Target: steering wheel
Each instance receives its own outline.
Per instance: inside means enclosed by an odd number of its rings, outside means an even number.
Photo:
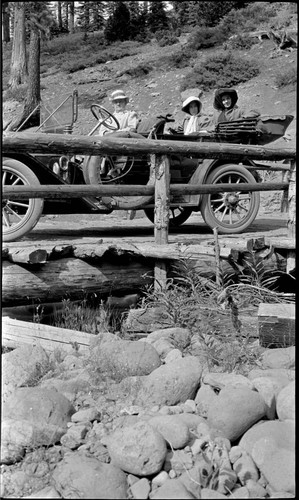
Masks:
[[[120,126],[118,121],[107,109],[100,105],[96,104],[92,104],[90,108],[93,115],[96,119],[98,122],[96,129],[103,125],[110,130],[115,131],[115,130],[119,130]],[[94,133],[95,129],[93,129]]]

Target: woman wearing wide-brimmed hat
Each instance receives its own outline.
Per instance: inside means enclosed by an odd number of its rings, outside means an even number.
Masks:
[[[181,110],[189,115],[186,119],[185,117],[182,128],[185,135],[190,135],[190,134],[194,135],[199,132],[207,128],[210,120],[209,117],[201,114],[202,107],[202,103],[198,97],[194,96],[191,96],[184,100]]]
[[[238,98],[238,94],[236,90],[232,88],[220,88],[215,91],[213,107],[215,108],[213,119],[215,126],[219,123],[232,121],[247,117],[253,117],[261,115],[258,111],[252,110],[248,112],[241,108],[237,104]]]
[[[114,110],[113,114],[118,121],[120,126],[119,131],[129,131],[136,132],[138,121],[138,117],[136,112],[134,111],[127,110],[126,107],[129,101],[129,97],[124,93],[124,91],[119,89],[112,92],[109,98],[110,102],[114,105]],[[111,132],[108,129],[103,126],[99,130],[99,134],[100,136]]]

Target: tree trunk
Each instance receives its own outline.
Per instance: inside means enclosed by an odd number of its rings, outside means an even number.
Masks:
[[[6,43],[10,41],[10,14],[8,2],[3,2],[2,7],[2,38],[3,42],[7,42]]]
[[[29,116],[33,111],[33,113],[20,129],[20,130],[39,125],[40,121],[40,111],[39,106],[34,112],[34,110],[40,103],[41,98],[40,93],[40,34],[38,29],[33,27],[30,34],[29,59],[29,73],[27,94],[25,100],[23,112],[8,126],[7,130],[16,130]]]
[[[14,34],[12,51],[11,62],[11,67],[10,74],[9,85],[11,89],[15,89],[19,85],[25,82],[28,73],[27,68],[26,48],[25,29],[25,2],[15,2],[14,5]]]
[[[69,13],[69,8],[68,8],[69,6],[68,1],[66,1],[64,2],[65,10],[65,19],[64,26],[68,31],[68,27]]]
[[[57,11],[58,23],[58,27],[60,31],[62,28],[62,16],[61,1],[58,1],[57,4]]]
[[[74,12],[75,10],[74,1],[70,1],[69,6],[70,7],[69,10],[70,15],[69,20],[69,32],[70,34],[74,33]]]

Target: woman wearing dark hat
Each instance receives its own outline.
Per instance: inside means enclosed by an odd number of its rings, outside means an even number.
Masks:
[[[232,121],[247,117],[253,117],[258,116],[261,114],[254,110],[247,113],[241,108],[237,105],[238,97],[237,91],[235,89],[227,88],[220,88],[215,91],[213,107],[215,108],[213,120],[215,125],[219,123]]]
[[[192,134],[193,135],[198,132],[207,127],[210,119],[206,116],[201,115],[202,104],[199,98],[194,96],[190,96],[184,101],[182,106],[182,110],[190,116],[185,119],[182,126],[184,134],[188,135]]]

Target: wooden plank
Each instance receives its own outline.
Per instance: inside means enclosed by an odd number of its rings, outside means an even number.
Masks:
[[[260,303],[258,310],[258,316],[259,338],[260,345],[264,347],[286,347],[295,345],[295,304],[287,304],[283,303],[279,304],[275,303],[276,304]]]
[[[5,316],[2,320],[2,345],[13,348],[28,344],[33,345],[40,345],[46,349],[52,351],[59,348],[69,351],[73,351],[74,347],[79,349],[79,352],[88,352],[91,340],[94,338],[94,335],[69,329],[65,329],[37,323],[33,323],[14,319]]]
[[[155,165],[154,169],[155,173],[155,225],[154,229],[155,241],[156,245],[168,245],[169,216],[170,186],[170,165],[169,158],[163,154],[163,156],[157,155],[155,159]],[[163,289],[166,287],[167,277],[167,265],[165,261],[161,261],[160,259],[155,263],[154,274],[155,280],[154,285],[155,289]]]
[[[286,272],[289,273],[296,268],[296,251],[292,250],[291,250],[287,252],[287,259]]]
[[[15,250],[11,252],[8,252],[8,257],[11,262],[29,264],[42,264],[46,262],[48,257],[48,252],[44,249],[38,249],[32,250],[23,248],[21,249]]]

